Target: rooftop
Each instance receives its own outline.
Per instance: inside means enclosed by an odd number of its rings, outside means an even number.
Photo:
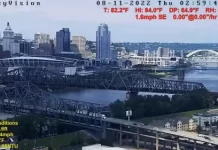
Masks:
[[[20,56],[22,57],[18,57],[6,58],[2,60],[8,60],[21,59],[28,59],[37,60],[41,60],[54,61],[61,61],[63,60],[59,60],[52,58],[38,57],[32,57]]]
[[[209,117],[218,116],[218,114],[208,113],[200,113],[192,115],[194,116],[207,117]]]
[[[13,32],[10,26],[9,22],[8,22],[6,27],[4,31],[5,32]]]
[[[160,120],[155,120],[150,123],[150,125],[153,125],[159,127],[164,127],[166,123],[169,123],[175,125],[179,122],[177,121],[181,121],[183,124],[187,124],[188,123],[190,119],[191,119],[193,118],[185,117],[177,117],[173,118],[168,118]]]
[[[207,111],[208,113],[213,114],[218,114],[218,109],[211,109]]]

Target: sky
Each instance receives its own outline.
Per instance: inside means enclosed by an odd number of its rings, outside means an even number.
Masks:
[[[167,13],[169,7],[167,6],[163,7],[164,11],[168,16],[169,20],[152,20],[154,21],[138,20],[135,19],[134,6],[129,7],[130,11],[125,14],[116,14],[104,13],[103,8],[106,6],[96,6],[96,0],[39,0],[36,2],[40,2],[41,6],[17,6],[11,5],[3,6],[3,2],[8,2],[8,0],[0,0],[0,19],[1,17],[0,29],[1,35],[6,26],[7,22],[10,22],[11,27],[15,33],[22,33],[24,38],[33,39],[34,33],[38,32],[47,33],[53,38],[56,32],[57,31],[64,27],[70,28],[71,35],[79,36],[83,36],[87,38],[87,40],[95,40],[96,32],[97,28],[100,23],[104,23],[108,24],[111,35],[111,42],[169,42],[167,43],[175,42],[202,43],[216,43],[218,39],[217,21],[212,20],[190,21],[181,21],[169,19],[173,15]],[[158,0],[151,0],[151,7],[158,7]],[[179,4],[179,0],[175,0],[173,4],[176,7],[181,7]],[[18,0],[17,2],[26,2],[26,0]],[[126,1],[131,1],[129,0],[123,0],[123,4]],[[109,9],[112,6],[106,5]],[[106,0],[112,2],[114,0]],[[199,8],[203,10],[203,7]]]

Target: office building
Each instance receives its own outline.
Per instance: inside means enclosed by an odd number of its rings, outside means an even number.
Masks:
[[[72,52],[61,52],[57,54],[56,52],[55,56],[62,57],[70,58],[77,59],[81,59],[82,58],[81,54]]]
[[[116,48],[115,47],[111,47],[111,59],[112,61],[116,61],[118,56],[118,52]]]
[[[4,39],[0,38],[0,51],[3,51],[3,40]]]
[[[111,34],[108,28],[108,25],[106,24],[100,24],[100,26],[99,26],[97,31],[96,32],[96,59],[101,61],[110,60],[111,58],[110,43],[111,45]]]
[[[16,54],[20,53],[20,43],[18,42],[14,42],[10,43],[10,48],[11,54]]]
[[[34,40],[35,44],[34,45],[34,49],[35,49],[39,48],[39,44],[42,43],[49,43],[50,42],[50,38],[49,34],[41,33],[37,33],[35,34],[34,35]]]
[[[33,47],[32,49],[33,45],[33,42],[25,41],[27,40],[24,40],[20,41],[20,53],[26,54],[29,55],[31,54]]]
[[[62,52],[70,52],[70,42],[71,44],[70,37],[70,32],[69,28],[63,28],[63,29],[57,32],[56,33],[56,43],[55,52],[56,54],[60,54]]]
[[[56,46],[56,38],[53,39],[54,49]]]
[[[44,51],[44,55],[53,55],[54,53],[54,44],[52,43],[43,43],[39,44],[39,49],[40,51]]]
[[[82,56],[82,57],[86,57],[86,38],[82,36],[72,36],[72,41],[73,51],[80,53]]]
[[[157,57],[170,57],[170,49],[169,48],[165,48],[159,47],[156,53]]]
[[[14,33],[10,26],[9,22],[8,22],[6,27],[3,33],[4,34],[3,39],[3,51],[9,51],[12,53],[10,54],[15,54],[20,52],[19,45],[19,43],[17,42],[15,42],[14,37]]]
[[[20,33],[14,33],[14,40],[15,42],[19,42],[23,39],[23,35]]]
[[[8,22],[6,27],[3,33],[3,50],[6,51],[10,51],[10,44],[14,42],[14,33],[10,26],[9,22]]]

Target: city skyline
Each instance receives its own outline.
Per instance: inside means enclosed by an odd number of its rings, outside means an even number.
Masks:
[[[217,39],[218,31],[214,30],[216,21],[196,21],[192,22],[186,21],[175,21],[171,20],[163,21],[138,21],[134,19],[134,13],[122,14],[105,14],[103,11],[103,6],[97,6],[96,1],[92,0],[88,1],[84,0],[77,1],[73,0],[65,0],[65,4],[59,0],[37,0],[41,2],[41,6],[29,7],[31,6],[19,7],[12,6],[1,8],[0,13],[1,20],[0,29],[1,35],[3,35],[3,31],[7,22],[10,22],[11,27],[15,33],[22,33],[24,38],[29,39],[33,39],[35,33],[40,32],[49,34],[54,39],[56,32],[63,28],[69,28],[72,36],[84,36],[88,40],[95,41],[95,35],[99,24],[104,23],[108,24],[111,32],[111,42],[165,42],[172,43],[170,42],[195,43],[218,43]]]

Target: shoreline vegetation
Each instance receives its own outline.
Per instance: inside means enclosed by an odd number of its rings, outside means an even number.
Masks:
[[[175,73],[171,72],[154,72],[152,73],[147,73],[149,74],[157,77],[164,78],[168,78],[175,75]]]
[[[128,99],[129,100],[124,101],[118,100],[110,104],[111,109],[113,117],[121,119],[126,119],[126,118],[125,114],[126,110],[132,110],[132,116],[131,118],[135,120],[139,120],[142,118],[151,118],[153,117],[166,115],[185,112],[188,111],[192,111],[202,109],[207,109],[212,108],[215,106],[213,97],[211,97],[211,96],[207,90],[198,90],[191,92],[193,93],[181,94],[173,95],[170,99],[166,94],[165,96],[161,95],[153,95],[155,96],[148,95],[144,96],[135,94],[130,95]]]

